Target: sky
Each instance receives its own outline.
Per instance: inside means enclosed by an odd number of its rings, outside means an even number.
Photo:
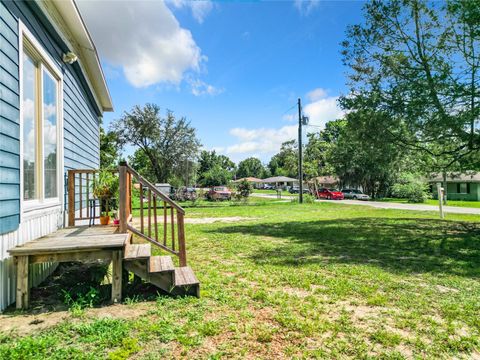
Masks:
[[[178,0],[162,1],[100,1],[82,0],[77,3],[98,50],[114,105],[114,112],[104,114],[105,127],[135,105],[155,103],[165,110],[171,110],[179,117],[186,117],[196,129],[203,148],[227,155],[236,162],[254,155],[266,163],[280,149],[281,143],[297,137],[298,125],[297,99],[301,98],[305,115],[309,116],[312,126],[305,131],[318,131],[328,121],[341,117],[342,113],[337,104],[338,96],[346,93],[346,68],[342,65],[340,43],[344,40],[347,26],[361,22],[362,1],[229,1],[223,2]],[[125,150],[127,156],[132,148]]]

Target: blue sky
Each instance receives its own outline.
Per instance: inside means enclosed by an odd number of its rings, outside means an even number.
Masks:
[[[81,1],[79,6],[99,51],[116,112],[104,114],[106,125],[134,105],[152,102],[187,118],[197,130],[204,148],[226,154],[236,162],[250,156],[256,156],[265,162],[278,150],[282,142],[296,137],[296,108],[286,111],[294,106],[298,97],[302,98],[305,112],[314,124],[321,126],[326,122],[342,115],[336,104],[336,97],[346,91],[345,69],[341,63],[340,42],[345,39],[346,25],[361,22],[361,1],[298,2],[222,2],[173,0],[165,3],[156,1],[142,2],[105,2]]]

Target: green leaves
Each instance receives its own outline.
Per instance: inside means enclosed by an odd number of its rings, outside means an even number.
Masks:
[[[478,154],[480,150],[480,134],[477,127],[480,114],[480,20],[480,10],[476,1],[450,1],[446,4],[419,0],[370,1],[364,8],[365,21],[360,25],[351,26],[347,32],[347,39],[343,43],[343,61],[350,69],[350,94],[341,99],[342,106],[349,111],[370,111],[384,116],[383,127],[387,129],[392,142],[420,154],[420,160],[425,160],[435,171],[456,168],[470,169],[478,165]]]
[[[181,174],[183,164],[196,158],[200,146],[200,142],[196,136],[196,131],[184,117],[177,119],[171,111],[167,111],[165,116],[160,115],[160,106],[153,104],[146,104],[143,108],[137,105],[129,112],[125,112],[123,116],[112,124],[112,129],[115,133],[121,145],[129,144],[138,148],[150,162],[149,169],[155,176],[157,182],[166,182],[170,180],[172,176]]]

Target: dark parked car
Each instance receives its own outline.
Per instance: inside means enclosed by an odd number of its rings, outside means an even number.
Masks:
[[[292,194],[298,194],[300,191],[300,187],[298,186],[292,186],[291,188],[290,186],[289,192]],[[302,189],[304,194],[309,194],[310,192],[308,188],[309,187],[303,187],[303,189]]]
[[[170,197],[173,199],[177,201],[194,201],[198,198],[197,194],[196,189],[192,187],[182,187],[177,190],[173,192],[173,193]]]
[[[276,187],[270,184],[264,184],[263,189],[268,190],[275,190],[276,188]]]
[[[370,196],[366,194],[365,195],[362,191],[355,189],[342,189],[342,191],[340,191],[344,194],[344,198],[346,199],[365,200],[370,200]]]
[[[343,200],[344,198],[344,194],[336,189],[334,189],[322,188],[317,191],[316,197],[319,199],[338,200]]]

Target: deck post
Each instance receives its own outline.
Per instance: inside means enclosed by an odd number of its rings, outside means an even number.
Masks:
[[[16,262],[17,266],[17,278],[16,301],[16,309],[27,309],[29,306],[29,275],[28,277],[29,269],[29,256],[27,255],[25,256],[19,256],[15,257]]]
[[[127,169],[125,163],[120,163],[119,166],[119,233],[127,233],[127,223],[128,219],[127,208],[128,204],[127,203],[128,199],[127,198]]]
[[[187,266],[186,253],[185,239],[184,222],[184,217],[183,213],[177,211],[177,217],[178,235],[178,239],[179,263],[181,267],[183,267]]]
[[[122,267],[123,251],[119,250],[112,252],[112,303],[120,303],[122,299],[122,274],[123,276]]]
[[[72,170],[68,170],[68,186],[67,190],[68,194],[68,226],[70,227],[75,226],[75,172]]]

